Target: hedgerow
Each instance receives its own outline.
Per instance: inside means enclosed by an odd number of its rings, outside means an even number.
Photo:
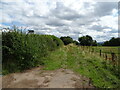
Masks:
[[[37,65],[42,65],[44,64],[42,58],[48,55],[49,53],[49,52],[53,51],[58,48],[62,46],[63,44],[63,42],[58,38],[52,35],[45,35],[29,34],[25,34],[17,32],[6,32],[8,33],[3,32],[2,35],[2,50],[3,56],[2,60],[3,59],[2,63],[3,69],[3,74],[7,74],[8,73],[20,71],[31,68],[32,67],[39,66]]]

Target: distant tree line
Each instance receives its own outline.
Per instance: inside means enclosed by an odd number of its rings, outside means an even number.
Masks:
[[[113,38],[115,37],[111,38],[110,40],[103,43],[103,46],[120,46],[120,38]]]
[[[97,41],[92,39],[92,37],[88,35],[81,37],[78,38],[78,41],[74,40],[70,37],[69,36],[60,37],[61,40],[63,41],[64,45],[67,45],[71,43],[73,43],[77,45],[82,45],[82,46],[97,46]],[[78,42],[79,41],[79,42]]]
[[[77,45],[86,46],[101,46],[99,45],[104,46],[120,46],[120,38],[113,38],[115,37],[112,38],[108,41],[101,43],[97,43],[97,41],[92,39],[94,38],[90,37],[92,36],[87,35],[85,36],[80,37],[79,36],[78,41],[74,40],[69,36],[60,37],[61,40],[63,41],[64,45],[69,45],[67,44],[73,43]]]

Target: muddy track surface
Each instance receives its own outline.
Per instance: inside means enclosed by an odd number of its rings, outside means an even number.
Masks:
[[[2,87],[5,88],[94,88],[94,87],[91,83],[90,79],[83,76],[79,75],[68,69],[61,69],[49,71],[45,70],[42,70],[41,67],[39,67],[29,70],[26,71],[21,73],[15,73],[7,75],[2,77]]]

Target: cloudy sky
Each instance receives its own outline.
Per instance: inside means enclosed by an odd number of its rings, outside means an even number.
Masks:
[[[10,27],[13,25],[15,25],[21,28],[34,29],[35,31],[35,33],[44,34],[49,34],[54,35],[58,37],[65,36],[70,36],[74,39],[77,40],[79,36],[80,37],[84,35],[89,35],[93,37],[93,39],[97,40],[99,42],[108,40],[112,37],[118,37],[118,2],[97,2],[94,0],[2,0],[0,3],[0,11],[1,15],[0,22],[0,27]],[[87,1],[88,2],[83,2],[83,1]]]

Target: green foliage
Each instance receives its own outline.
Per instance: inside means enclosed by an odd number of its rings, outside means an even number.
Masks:
[[[3,47],[2,45],[3,55],[3,71],[7,72],[8,73],[13,72],[20,71],[33,67],[37,66],[41,64],[44,64],[42,58],[48,55],[50,51],[53,51],[58,48],[62,46],[63,44],[63,42],[58,38],[52,35],[45,35],[29,34],[24,34],[17,32],[9,32],[7,33],[2,33],[2,41]]]
[[[60,38],[64,43],[64,45],[69,45],[67,44],[73,43],[73,39],[71,37],[67,36],[68,37],[60,37]]]
[[[120,46],[120,38],[113,38],[115,37],[111,38],[110,40],[103,43],[103,46]]]
[[[80,45],[87,46],[96,46],[97,44],[97,42],[93,40],[91,36],[87,35],[86,36],[80,37],[79,36],[78,40],[80,43]]]

